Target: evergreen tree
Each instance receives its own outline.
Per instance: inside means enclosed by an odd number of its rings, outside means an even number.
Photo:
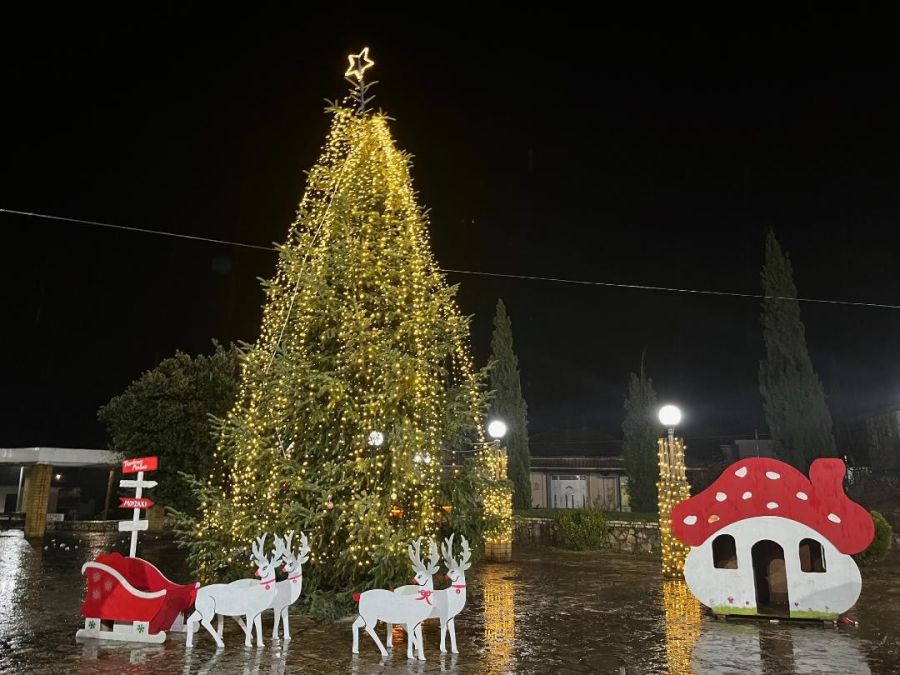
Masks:
[[[98,418],[107,427],[111,448],[126,457],[157,455],[160,459],[159,471],[153,475],[159,483],[152,494],[155,502],[164,506],[194,513],[199,505],[182,473],[187,473],[206,481],[212,468],[215,443],[212,416],[222,418],[233,406],[238,384],[239,362],[237,348],[225,349],[216,343],[212,356],[192,356],[178,352],[132,382],[123,393],[113,398],[98,411]]]
[[[416,200],[410,177],[410,159],[394,145],[386,115],[367,109],[369,86],[363,79],[365,51],[347,73],[353,86],[349,99],[328,109],[334,119],[321,156],[308,175],[306,190],[280,254],[275,276],[264,284],[266,296],[259,340],[247,347],[237,401],[221,426],[218,453],[223,471],[205,488],[205,517],[190,556],[203,579],[246,575],[243,547],[261,532],[307,531],[312,552],[309,581],[315,586],[347,591],[395,583],[408,576],[407,544],[417,537],[434,535],[445,515],[441,498],[442,466],[461,464],[456,453],[464,441],[479,442],[485,402],[468,348],[468,320],[457,310],[456,288],[448,285],[429,250],[427,216]]]
[[[491,407],[493,417],[503,420],[507,425],[508,430],[505,442],[508,454],[508,475],[514,486],[513,503],[515,508],[526,509],[531,507],[530,460],[527,425],[527,406],[522,395],[517,356],[514,351],[510,319],[502,300],[498,300],[494,322],[494,330],[491,343],[493,367],[490,378],[494,396]]]
[[[626,416],[622,425],[623,435],[623,455],[628,483],[628,491],[631,509],[637,512],[655,512],[658,508],[656,487],[659,476],[657,440],[659,436],[659,426],[656,418],[657,412],[657,399],[651,380],[646,374],[642,356],[640,374],[631,373],[625,403]]]
[[[837,455],[832,430],[832,422],[822,385],[813,367],[808,350],[790,261],[771,230],[767,235],[764,266],[760,275],[764,294],[762,320],[766,354],[760,364],[759,375],[760,389],[764,399],[766,417],[777,457],[804,471],[816,457]]]

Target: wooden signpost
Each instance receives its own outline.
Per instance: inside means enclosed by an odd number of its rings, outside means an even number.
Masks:
[[[149,526],[149,521],[145,519],[140,519],[140,510],[149,508],[155,503],[151,500],[142,497],[143,489],[156,487],[157,481],[144,481],[144,472],[157,470],[158,464],[158,458],[157,456],[130,459],[123,461],[122,470],[124,474],[137,474],[136,479],[126,479],[120,480],[120,487],[137,489],[134,498],[120,498],[119,508],[133,508],[133,515],[131,520],[120,521],[118,527],[119,532],[131,532],[130,557],[135,557],[137,548],[138,532],[147,530]]]

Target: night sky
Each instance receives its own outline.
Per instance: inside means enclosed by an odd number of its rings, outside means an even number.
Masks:
[[[386,16],[344,5],[331,16],[302,13],[213,14],[180,8],[129,17],[84,13],[29,17],[5,22],[0,68],[3,74],[1,207],[266,245],[283,239],[329,125],[324,99],[343,96],[346,54],[368,44],[375,60],[376,103],[397,120],[392,129],[400,146],[415,155],[414,176],[422,203],[431,209],[433,250],[443,268],[757,293],[765,230],[771,226],[792,258],[800,296],[900,304],[897,224],[900,219],[900,73],[880,17],[803,16],[650,16],[488,16],[475,5],[444,9],[444,16]],[[274,253],[0,214],[3,237],[0,446],[105,447],[96,409],[173,351],[208,352],[212,341],[254,340],[263,297],[257,280],[274,272]],[[450,275],[464,313],[473,315],[473,346],[480,363],[487,358],[495,301],[502,296],[511,314],[533,435],[583,429],[619,438],[628,373],[639,366],[642,350],[660,397],[683,405],[688,443],[712,445],[766,430],[756,376],[762,348],[759,301]],[[803,305],[810,350],[838,421],[900,402],[900,310]]]

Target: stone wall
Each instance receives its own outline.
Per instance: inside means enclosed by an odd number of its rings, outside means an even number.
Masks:
[[[608,548],[613,551],[658,553],[660,548],[658,523],[653,522],[631,521],[623,521],[609,520],[608,524]],[[547,518],[534,518],[514,517],[514,542],[552,545],[556,543],[555,523],[553,519]]]
[[[659,523],[653,522],[629,521],[608,521],[608,535],[609,547],[614,550],[633,552],[658,553],[660,549]]]
[[[531,543],[547,545],[551,545],[556,541],[555,524],[554,519],[546,518],[530,518],[515,516],[513,522],[513,539],[514,543]]]

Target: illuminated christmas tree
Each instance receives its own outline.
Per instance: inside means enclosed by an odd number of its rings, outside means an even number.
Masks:
[[[393,582],[408,577],[406,547],[412,538],[434,534],[451,508],[441,499],[441,478],[463,463],[459,452],[482,440],[483,396],[468,348],[468,320],[457,310],[454,287],[448,286],[429,249],[427,215],[417,203],[411,181],[409,157],[394,146],[386,115],[368,109],[370,87],[363,75],[372,64],[367,49],[350,59],[351,96],[329,109],[333,123],[318,162],[309,173],[306,190],[280,255],[275,276],[265,284],[266,298],[259,340],[246,349],[238,401],[221,425],[217,459],[222,469],[205,489],[205,513],[191,556],[204,580],[247,571],[241,548],[260,533],[304,529],[309,535],[315,581],[332,588],[359,590],[361,586]]]

